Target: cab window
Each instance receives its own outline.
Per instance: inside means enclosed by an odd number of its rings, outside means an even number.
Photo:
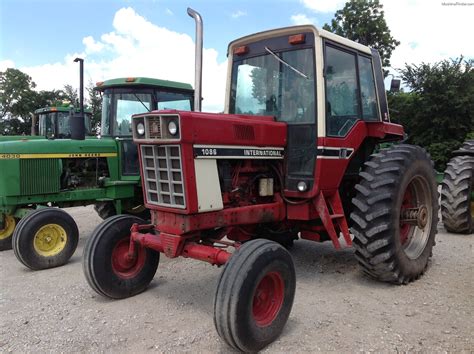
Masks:
[[[358,62],[359,68],[359,73],[361,93],[362,115],[362,119],[369,121],[375,121],[379,120],[378,108],[374,77],[372,67],[372,60],[369,58],[363,56],[359,56]]]
[[[329,136],[345,136],[356,122],[358,119],[360,110],[359,103],[359,96],[357,78],[356,61],[356,57],[355,53],[347,52],[331,46],[326,46],[325,68],[326,80],[326,110],[327,132]]]
[[[162,92],[157,92],[157,102],[158,100],[157,109],[160,110],[181,110],[190,111],[192,107],[191,106],[191,95],[182,93]]]

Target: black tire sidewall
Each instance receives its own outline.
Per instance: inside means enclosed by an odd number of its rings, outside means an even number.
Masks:
[[[20,261],[26,266],[34,270],[45,269],[64,265],[73,255],[77,247],[79,236],[77,225],[72,217],[63,210],[55,208],[44,208],[31,213],[21,219],[16,228],[14,233],[12,242],[15,254]],[[66,244],[62,250],[58,254],[48,257],[38,254],[34,247],[34,238],[39,229],[48,224],[56,224],[62,227],[65,231],[67,235],[67,239]]]
[[[89,261],[89,267],[88,271],[93,279],[95,287],[104,295],[113,298],[123,298],[135,295],[145,290],[155,275],[159,261],[159,252],[146,248],[145,251],[145,258],[143,267],[137,275],[132,278],[125,279],[116,274],[112,267],[112,253],[115,246],[122,240],[130,237],[130,229],[133,223],[145,224],[143,220],[137,217],[120,215],[104,222],[108,224],[97,227],[98,233],[94,233],[88,241],[91,242],[85,250],[91,254],[84,254],[84,262]]]
[[[393,220],[400,220],[401,207],[406,189],[414,177],[421,176],[423,181],[427,183],[426,187],[430,193],[431,205],[426,207],[430,207],[434,214],[438,212],[437,201],[438,196],[437,191],[437,185],[431,177],[433,169],[429,161],[420,159],[408,165],[398,187],[399,192],[393,207]],[[395,234],[394,244],[395,252],[399,265],[402,274],[410,278],[415,277],[422,272],[426,266],[431,254],[434,243],[437,230],[437,218],[432,216],[429,234],[424,248],[421,254],[415,259],[409,258],[406,254],[401,243],[400,236],[400,227],[399,222],[394,222]]]
[[[274,341],[278,337],[287,321],[291,310],[294,294],[290,289],[295,286],[294,277],[291,276],[291,270],[286,263],[279,260],[272,260],[270,254],[265,254],[262,258],[268,259],[258,259],[253,266],[238,293],[238,300],[236,308],[236,326],[237,336],[241,338],[246,338],[249,344],[253,346],[259,346],[263,343],[267,344]],[[258,326],[253,317],[253,299],[255,292],[257,286],[266,274],[271,272],[276,272],[280,274],[284,282],[284,296],[281,308],[277,316],[270,325],[263,327]]]
[[[216,291],[214,306],[214,320],[216,328],[219,334],[228,344],[236,349],[247,352],[258,351],[276,339],[282,331],[291,311],[295,295],[296,279],[294,264],[290,254],[280,245],[272,241],[257,239],[246,243],[235,252],[227,263],[220,277]],[[275,319],[267,326],[261,327],[256,324],[253,314],[253,300],[256,288],[262,279],[270,272],[278,272],[284,282],[284,295],[281,307]]]

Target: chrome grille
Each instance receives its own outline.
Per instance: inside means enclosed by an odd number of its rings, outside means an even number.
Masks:
[[[163,206],[179,208],[186,208],[185,198],[183,172],[182,174],[181,150],[179,145],[142,145],[141,148],[143,172],[145,185],[145,189],[148,203]]]
[[[149,138],[157,138],[157,139],[161,138],[162,134],[161,133],[161,127],[160,116],[150,116],[146,117],[146,119],[147,124],[148,128],[148,134]]]

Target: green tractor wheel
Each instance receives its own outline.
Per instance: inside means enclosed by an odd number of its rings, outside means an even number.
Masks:
[[[5,218],[4,228],[0,230],[0,251],[12,249],[12,236],[14,232],[16,225],[16,220],[13,216],[9,215],[6,215]]]
[[[15,255],[19,261],[29,268],[35,270],[45,269],[64,265],[70,258],[73,254],[77,246],[79,235],[77,226],[73,218],[63,210],[55,208],[44,208],[35,211],[22,218],[14,232],[12,243]]]

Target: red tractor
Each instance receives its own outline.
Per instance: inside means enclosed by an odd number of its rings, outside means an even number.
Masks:
[[[96,292],[109,298],[125,298],[144,291],[155,275],[161,253],[172,258],[180,256],[205,261],[223,268],[214,297],[214,321],[218,334],[230,346],[243,351],[256,351],[275,340],[281,332],[290,314],[295,293],[295,269],[291,255],[286,248],[299,238],[320,242],[329,240],[339,249],[341,235],[347,245],[354,244],[356,256],[364,272],[375,279],[400,284],[408,283],[420,277],[426,269],[434,243],[438,218],[438,196],[434,170],[429,155],[420,147],[395,143],[391,148],[378,150],[378,143],[401,140],[404,133],[402,126],[390,123],[380,58],[377,51],[312,26],[298,26],[259,33],[233,41],[228,48],[229,62],[225,114],[217,114],[168,110],[134,115],[132,130],[139,152],[145,204],[151,213],[151,223],[132,216],[115,216],[102,223],[88,240],[84,253],[84,272],[89,283]],[[196,85],[196,98],[201,97]],[[352,227],[353,241],[350,234],[349,223]]]

